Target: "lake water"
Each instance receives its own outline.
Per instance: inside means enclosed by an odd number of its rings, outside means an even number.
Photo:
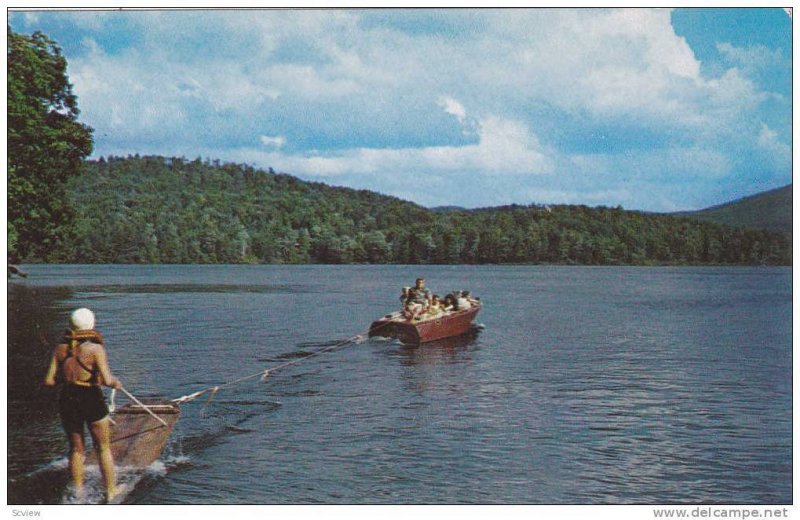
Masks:
[[[174,398],[255,372],[367,330],[371,320],[397,308],[400,288],[422,274],[435,293],[470,288],[485,304],[477,319],[482,329],[456,341],[417,347],[373,340],[316,356],[274,374],[265,384],[256,380],[222,390],[209,405],[203,400],[187,403],[162,460],[140,475],[121,475],[137,484],[125,502],[141,504],[419,503],[426,504],[486,503],[527,504],[792,503],[792,290],[790,268],[610,268],[500,266],[25,266],[31,277],[9,282],[8,503],[58,503],[66,499],[66,443],[57,414],[56,392],[41,385],[52,345],[65,328],[70,310],[83,305],[95,310],[114,371],[134,394]]]

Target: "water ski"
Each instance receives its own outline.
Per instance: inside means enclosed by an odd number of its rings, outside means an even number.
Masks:
[[[111,416],[113,422],[111,426],[111,449],[116,467],[130,467],[143,469],[159,459],[180,414],[180,409],[178,405],[169,401],[159,400],[148,400],[143,403],[156,415],[165,422],[166,426],[150,414],[146,409],[139,405],[131,403],[117,409]],[[93,450],[87,458],[87,464],[97,464],[96,454]]]

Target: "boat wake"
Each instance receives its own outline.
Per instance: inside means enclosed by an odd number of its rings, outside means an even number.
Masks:
[[[110,503],[115,504],[122,504],[131,503],[144,489],[149,488],[158,480],[162,479],[171,471],[192,465],[189,457],[184,455],[172,455],[156,461],[146,468],[124,467],[117,467],[117,485],[120,491],[110,502],[106,502],[102,477],[97,465],[86,466],[84,490],[83,494],[77,495],[70,484],[63,492],[61,503],[65,505],[86,505]]]
[[[68,468],[69,462],[67,457],[61,457],[50,462],[26,474],[21,478],[25,479],[30,478],[34,478],[43,473],[48,473],[54,471],[58,471],[63,470]]]
[[[20,477],[9,480],[8,504],[41,504],[88,505],[106,503],[102,476],[96,464],[86,464],[84,489],[81,494],[76,493],[70,481],[67,457],[60,457]],[[122,492],[111,502],[115,504],[131,503],[145,489],[149,488],[169,473],[192,465],[190,457],[180,454],[172,454],[154,462],[146,468],[116,467],[118,486],[122,487]]]
[[[309,342],[302,342],[295,345],[299,348],[318,348],[335,346],[341,343],[347,342],[349,338],[343,338],[339,339],[335,339],[323,341]]]
[[[267,357],[257,358],[256,361],[263,363],[283,362],[297,359],[310,357],[331,349],[333,347],[342,347],[349,344],[358,344],[368,340],[365,336],[359,335],[353,337],[318,341],[296,343],[296,346],[298,350],[282,353]],[[370,342],[373,339],[369,338]]]
[[[84,488],[83,493],[77,493],[70,483],[63,492],[61,503],[65,505],[84,505],[103,504],[107,503],[101,476],[98,466],[86,466]],[[120,492],[112,499],[110,503],[119,504],[123,503],[134,490],[139,481],[145,477],[142,470],[124,468],[117,468],[117,485]]]
[[[395,342],[399,343],[399,341],[394,338],[379,336],[373,336],[368,339],[368,342],[372,344],[380,344],[395,343]]]

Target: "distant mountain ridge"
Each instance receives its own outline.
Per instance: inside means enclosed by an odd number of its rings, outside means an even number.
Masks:
[[[775,231],[792,232],[792,184],[783,187],[767,191],[701,210],[696,211],[672,213],[673,216],[683,217],[726,225],[738,228],[762,229]]]

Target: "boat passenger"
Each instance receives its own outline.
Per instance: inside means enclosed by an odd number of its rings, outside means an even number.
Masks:
[[[422,313],[426,311],[429,306],[431,299],[431,291],[425,287],[425,282],[424,278],[416,278],[415,285],[410,291],[405,314],[407,318],[418,318]]]
[[[463,310],[471,308],[472,305],[469,299],[465,296],[464,292],[459,292],[457,296],[457,306],[458,310]],[[470,293],[466,290],[467,295]]]
[[[421,315],[428,311],[429,306],[425,303],[418,303],[413,301],[409,301],[406,306],[403,313],[404,317],[408,319],[419,319]]]
[[[479,303],[479,298],[476,298],[472,296],[470,291],[466,290],[468,291],[463,291],[462,295],[469,301],[472,305],[473,306]]]
[[[410,295],[411,287],[407,286],[403,287],[401,297],[400,295],[400,300],[403,307],[405,308],[409,300]]]
[[[437,316],[443,313],[443,308],[440,297],[439,295],[433,295],[431,303],[428,309],[427,314],[431,316]]]
[[[415,283],[415,287],[411,289],[410,293],[412,301],[419,303],[423,303],[427,304],[431,302],[432,296],[431,291],[425,287],[425,278],[417,278]]]
[[[116,389],[122,388],[121,382],[112,374],[108,363],[102,335],[95,329],[95,317],[91,310],[83,308],[74,311],[70,317],[70,325],[63,342],[55,347],[44,383],[47,386],[55,386],[58,374],[63,383],[60,395],[59,410],[63,427],[67,435],[70,446],[69,466],[75,493],[78,497],[83,494],[84,471],[84,424],[88,425],[104,481],[107,501],[111,501],[120,491],[116,484],[114,464],[110,446],[110,426],[109,411],[101,389],[101,384]]]
[[[445,312],[449,312],[455,310],[456,306],[456,300],[452,293],[446,295],[442,304],[442,310]]]

